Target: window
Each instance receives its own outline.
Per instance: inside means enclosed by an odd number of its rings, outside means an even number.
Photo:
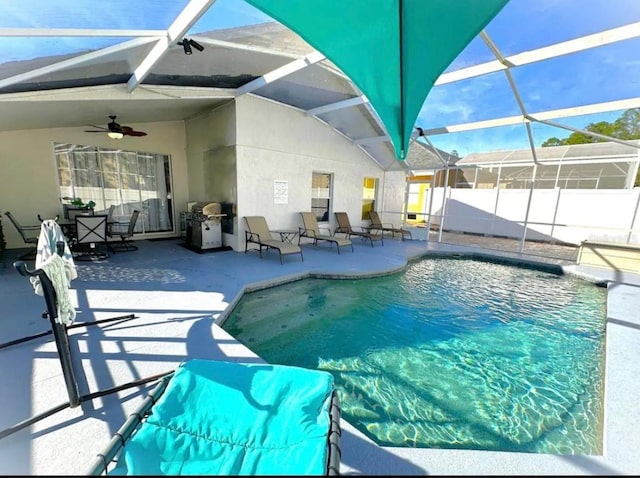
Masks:
[[[329,218],[331,202],[331,191],[332,175],[325,173],[318,173],[314,172],[312,175],[312,182],[311,209],[319,222],[328,222]]]
[[[98,213],[107,213],[111,205],[115,205],[114,219],[121,222],[127,222],[135,208],[141,212],[136,225],[136,232],[157,232],[173,230],[173,217],[172,213],[169,156],[160,154],[120,150],[98,147],[56,143],[54,147],[60,187],[60,197],[79,197],[86,202],[92,199],[96,204],[94,210]]]
[[[363,197],[361,219],[365,220],[369,220],[369,212],[375,210],[376,185],[377,181],[375,178],[364,178],[363,189]]]

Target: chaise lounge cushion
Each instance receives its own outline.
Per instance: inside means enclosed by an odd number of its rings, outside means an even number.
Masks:
[[[164,392],[152,409],[152,413],[126,444],[118,465],[110,474],[161,475],[321,475],[326,473],[330,422],[329,410],[333,388],[333,376],[327,372],[282,365],[255,364],[193,359],[179,366]]]

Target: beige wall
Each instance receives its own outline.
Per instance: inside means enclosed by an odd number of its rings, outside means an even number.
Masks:
[[[116,146],[123,149],[168,154],[172,158],[173,198],[178,204],[187,202],[188,183],[184,121],[139,124],[131,126],[149,133],[144,137],[126,137],[121,140],[110,140],[105,134],[91,133],[84,133],[82,127],[0,132],[0,210],[3,216],[2,224],[8,248],[26,247],[19,235],[4,213],[9,209],[24,226],[38,224],[37,213],[44,217],[54,217],[62,211],[53,146],[56,142],[108,147]]]

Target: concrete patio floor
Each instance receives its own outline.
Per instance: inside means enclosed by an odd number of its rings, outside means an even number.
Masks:
[[[183,359],[198,358],[248,362],[262,360],[216,325],[224,319],[243,292],[312,275],[364,277],[399,271],[411,260],[426,254],[454,253],[483,255],[561,266],[565,272],[595,282],[608,282],[604,447],[603,456],[570,456],[454,450],[379,447],[342,419],[342,474],[388,475],[600,475],[640,473],[640,411],[636,404],[640,389],[636,366],[640,361],[640,279],[639,275],[575,266],[575,259],[540,245],[524,249],[532,254],[519,254],[517,245],[507,247],[497,239],[473,236],[448,239],[442,243],[386,239],[383,246],[354,241],[354,252],[304,245],[304,263],[296,255],[286,257],[281,266],[277,254],[272,252],[260,259],[257,253],[221,252],[197,254],[180,246],[181,240],[138,241],[139,251],[115,254],[104,263],[76,263],[79,276],[72,284],[71,296],[78,314],[75,322],[87,322],[133,314],[136,318],[71,329],[69,335],[81,396],[173,370]],[[0,473],[23,475],[85,475],[92,461],[153,386],[149,384],[123,390],[56,413],[0,440]],[[1,389],[0,431],[68,401],[54,342],[48,336],[0,350],[0,368],[4,385]],[[50,330],[49,321],[40,317],[45,307],[43,298],[34,294],[31,284],[11,266],[22,251],[6,251],[0,266],[0,344]]]

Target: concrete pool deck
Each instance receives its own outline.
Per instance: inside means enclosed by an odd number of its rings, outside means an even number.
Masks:
[[[380,448],[343,420],[341,474],[390,475],[603,475],[640,473],[640,408],[636,405],[640,392],[637,370],[640,359],[640,275],[576,266],[575,261],[546,257],[540,245],[532,255],[493,249],[491,238],[470,237],[468,245],[436,242],[386,240],[383,247],[354,240],[354,252],[303,245],[304,261],[290,255],[281,266],[276,253],[269,253],[261,260],[256,253],[221,252],[197,254],[180,246],[180,240],[138,241],[139,251],[115,254],[102,263],[76,263],[79,276],[72,284],[71,296],[78,314],[75,322],[86,322],[134,314],[136,318],[69,330],[71,345],[81,396],[173,370],[183,360],[191,358],[250,361],[262,361],[218,326],[245,291],[309,276],[370,276],[402,270],[409,261],[425,254],[454,253],[488,256],[560,266],[565,272],[593,282],[608,282],[604,444],[603,456],[551,455],[442,449]],[[112,435],[151,389],[151,384],[122,390],[55,413],[0,440],[0,473],[7,475],[85,475],[97,453],[104,449]],[[0,431],[69,401],[55,347],[51,337],[45,337],[0,350],[3,384],[1,390]],[[49,321],[41,318],[45,300],[35,295],[29,281],[17,273],[11,264],[22,251],[6,251],[0,267],[0,344],[50,330]]]

